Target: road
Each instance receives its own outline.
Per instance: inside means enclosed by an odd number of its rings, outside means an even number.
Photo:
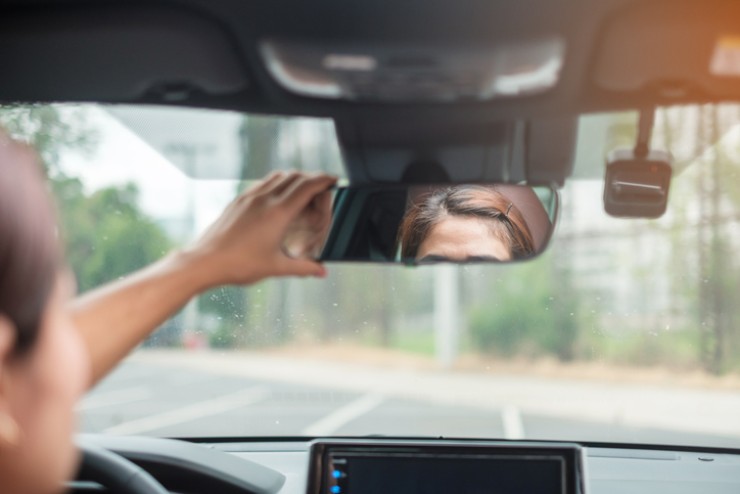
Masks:
[[[736,392],[673,389],[644,386],[546,380],[538,377],[498,376],[388,368],[291,359],[251,354],[186,353],[181,352],[139,352],[87,395],[79,407],[81,429],[85,432],[151,435],[169,437],[218,436],[272,436],[383,435],[575,440],[740,447],[740,398]]]

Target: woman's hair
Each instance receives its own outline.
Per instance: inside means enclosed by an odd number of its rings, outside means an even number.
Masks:
[[[56,223],[50,197],[46,188],[38,158],[34,151],[28,146],[12,139],[0,127],[0,314],[10,320],[17,330],[15,348],[16,353],[21,353],[31,348],[37,337],[43,313],[55,285],[60,262],[60,253],[56,230]]]
[[[419,248],[434,226],[446,217],[453,216],[471,217],[489,220],[492,233],[508,247],[514,259],[526,258],[534,254],[534,242],[530,231],[519,209],[493,186],[469,186],[454,186],[434,191],[418,202],[407,212],[400,227],[398,240],[401,246],[402,259],[415,258]]]

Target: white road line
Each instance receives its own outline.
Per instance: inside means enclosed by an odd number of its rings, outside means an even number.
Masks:
[[[514,440],[525,439],[525,433],[520,411],[518,408],[512,405],[506,405],[501,412],[504,435],[505,439]]]
[[[302,434],[306,436],[323,436],[330,435],[349,422],[369,412],[380,405],[386,398],[381,394],[370,393],[363,396],[338,409],[302,430]]]
[[[268,394],[266,386],[255,386],[240,391],[202,402],[189,405],[173,410],[149,416],[126,422],[107,428],[102,432],[112,434],[138,434],[190,421],[204,417],[221,413],[253,404],[266,398]]]
[[[149,389],[143,386],[127,388],[107,392],[97,393],[85,398],[77,406],[77,411],[86,411],[98,408],[106,407],[128,403],[143,400],[150,397],[152,393]]]

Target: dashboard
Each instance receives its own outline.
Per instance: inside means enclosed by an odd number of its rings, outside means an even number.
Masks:
[[[319,440],[311,443],[309,450],[308,494],[442,494],[450,493],[465,494],[493,493],[504,494],[536,493],[547,494],[582,494],[583,488],[582,450],[578,444],[481,442],[471,443],[448,441],[387,441]]]
[[[516,494],[522,492],[554,493],[639,494],[684,494],[702,492],[720,494],[740,492],[740,454],[727,450],[683,450],[618,446],[600,447],[561,443],[467,441],[455,440],[382,439],[272,440],[192,443],[183,441],[137,437],[95,436],[83,438],[130,460],[146,470],[173,493],[338,494],[402,493],[407,494],[446,492]],[[82,477],[71,484],[71,493],[80,494],[107,492],[100,486]]]

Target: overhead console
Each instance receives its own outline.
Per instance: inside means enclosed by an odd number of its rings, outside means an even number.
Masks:
[[[374,441],[365,443],[352,441],[319,441],[312,443],[310,451],[308,494],[477,494],[486,493],[509,494],[584,494],[584,482],[582,452],[579,445],[564,443],[523,443],[519,444],[488,442],[475,443]]]
[[[556,85],[563,62],[565,47],[559,36],[516,43],[473,46],[442,47],[369,44],[365,46],[348,47],[341,43],[334,46],[283,42],[271,40],[262,43],[261,52],[271,75],[285,89],[301,96],[359,101],[394,102],[451,102],[525,96],[545,92]]]
[[[536,185],[561,186],[572,171],[577,132],[577,118],[570,116],[513,121],[462,124],[450,122],[424,121],[386,121],[379,123],[360,122],[340,119],[336,121],[337,134],[350,181],[355,185],[399,183],[504,183]]]

